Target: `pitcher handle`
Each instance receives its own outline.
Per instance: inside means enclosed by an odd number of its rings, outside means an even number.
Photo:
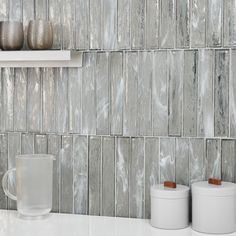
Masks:
[[[2,179],[2,185],[4,193],[11,199],[15,201],[17,200],[17,198],[14,194],[10,193],[10,191],[8,189],[8,175],[12,172],[16,172],[16,168],[11,168],[13,169],[8,170],[4,175]]]

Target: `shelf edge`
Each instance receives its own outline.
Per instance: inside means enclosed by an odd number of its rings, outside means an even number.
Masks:
[[[83,52],[73,52],[67,51],[70,52],[70,60],[42,60],[34,61],[30,60],[22,61],[0,61],[0,67],[4,68],[5,67],[24,68],[28,68],[47,67],[82,67]]]

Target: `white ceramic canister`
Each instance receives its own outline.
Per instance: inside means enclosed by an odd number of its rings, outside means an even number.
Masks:
[[[166,187],[162,184],[151,187],[151,225],[158,228],[171,230],[178,229],[182,229],[188,227],[189,223],[189,187],[181,185],[177,185],[176,188],[170,188]]]
[[[224,234],[231,233],[236,231],[236,184],[227,182],[222,182],[221,185],[216,185],[210,184],[206,181],[202,182],[199,182],[192,184],[192,228],[196,231],[204,233],[217,234]]]

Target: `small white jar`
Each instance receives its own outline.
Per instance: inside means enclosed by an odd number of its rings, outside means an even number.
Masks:
[[[220,185],[214,185],[210,184],[206,181],[192,184],[192,228],[196,231],[204,233],[217,234],[224,234],[231,233],[236,231],[236,186],[234,183],[224,182]]]
[[[151,225],[158,228],[172,230],[178,229],[182,229],[188,227],[189,223],[189,187],[178,184],[176,188],[167,188],[162,184],[160,185],[156,185],[151,188]]]

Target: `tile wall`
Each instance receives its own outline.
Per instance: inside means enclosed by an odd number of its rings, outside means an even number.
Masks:
[[[236,57],[236,0],[60,0],[0,0],[0,20],[23,20],[26,29],[29,20],[35,18],[50,19],[54,25],[54,49],[76,49],[84,52],[83,68],[1,68],[0,77],[0,175],[15,165],[15,155],[21,153],[53,153],[57,158],[54,167],[53,211],[58,212],[144,218],[150,218],[150,186],[165,180],[174,180],[178,183],[189,185],[193,182],[215,177],[235,182],[236,142]],[[0,208],[15,209],[15,203],[7,199],[0,188]]]

